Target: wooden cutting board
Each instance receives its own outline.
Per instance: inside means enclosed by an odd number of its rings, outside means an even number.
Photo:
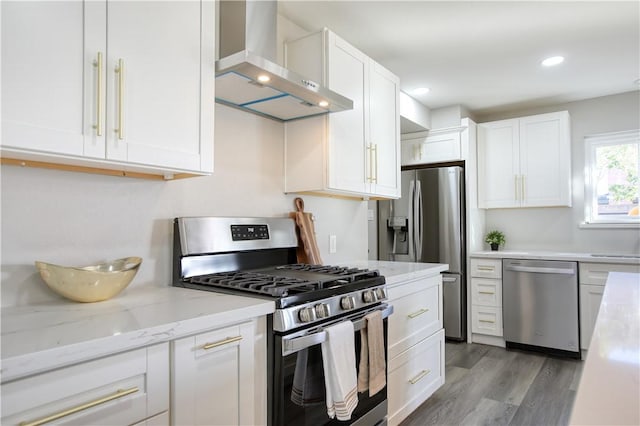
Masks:
[[[317,244],[313,220],[313,215],[310,213],[304,212],[304,201],[299,197],[294,200],[296,208],[296,212],[290,213],[290,217],[295,219],[297,227],[298,244],[297,255],[297,261],[300,263],[304,263],[316,265],[321,265],[322,262]]]

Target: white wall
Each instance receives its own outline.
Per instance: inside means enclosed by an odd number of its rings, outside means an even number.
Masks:
[[[56,297],[40,279],[33,264],[37,260],[65,265],[84,265],[127,256],[140,256],[145,260],[132,285],[152,284],[171,285],[172,218],[179,216],[217,215],[222,216],[286,216],[294,209],[293,200],[296,196],[283,194],[283,124],[222,106],[216,105],[215,171],[213,176],[165,182],[48,170],[3,166],[1,170],[1,289],[2,307],[44,301]],[[367,259],[367,203],[333,198],[304,196],[306,210],[315,214],[318,243],[324,264]],[[337,235],[337,254],[328,254],[329,234]]]
[[[584,136],[593,134],[620,131],[640,128],[640,91],[626,93],[553,106],[522,111],[513,111],[508,114],[496,114],[482,117],[480,122],[484,122],[562,110],[568,110],[571,117],[572,161],[572,208],[500,209],[486,210],[486,229],[499,229],[505,232],[507,241],[505,249],[528,249],[557,250],[599,253],[640,253],[640,229],[585,229],[578,226],[584,219]]]

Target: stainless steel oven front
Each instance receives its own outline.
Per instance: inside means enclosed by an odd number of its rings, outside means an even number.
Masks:
[[[321,347],[326,335],[323,328],[341,321],[349,320],[353,322],[355,331],[354,342],[357,367],[360,356],[360,331],[364,325],[364,316],[375,310],[382,310],[385,348],[385,361],[387,357],[387,318],[393,311],[393,305],[381,304],[345,317],[322,324],[315,324],[309,328],[284,334],[274,332],[271,336],[272,341],[270,345],[269,362],[271,366],[269,401],[269,418],[271,426],[293,425],[298,426],[338,425],[377,426],[386,425],[387,407],[387,386],[371,397],[367,391],[358,394],[358,404],[349,421],[340,421],[327,415]]]

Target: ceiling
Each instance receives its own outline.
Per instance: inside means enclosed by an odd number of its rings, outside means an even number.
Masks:
[[[499,1],[303,1],[279,0],[279,13],[308,31],[316,31],[326,26],[399,76],[401,80],[401,89],[431,109],[461,104],[477,116],[515,109],[523,109],[638,90],[640,75],[640,1]],[[562,55],[566,59],[560,66],[545,68],[539,64],[545,57]],[[424,95],[413,95],[411,90],[425,86],[432,90]]]

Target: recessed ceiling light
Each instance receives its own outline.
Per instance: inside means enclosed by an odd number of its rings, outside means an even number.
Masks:
[[[422,95],[427,93],[431,90],[429,88],[425,87],[419,87],[421,88],[414,89],[412,92],[412,94],[417,95]]]
[[[269,81],[270,81],[270,77],[267,75],[259,75],[257,79],[258,79],[259,82],[265,83]]]
[[[328,101],[322,100],[324,101],[320,101],[318,105],[321,107],[328,107],[329,104]]]
[[[558,65],[564,61],[564,57],[560,56],[553,56],[555,57],[550,57],[545,59],[542,61],[542,65],[547,67],[552,66]]]

